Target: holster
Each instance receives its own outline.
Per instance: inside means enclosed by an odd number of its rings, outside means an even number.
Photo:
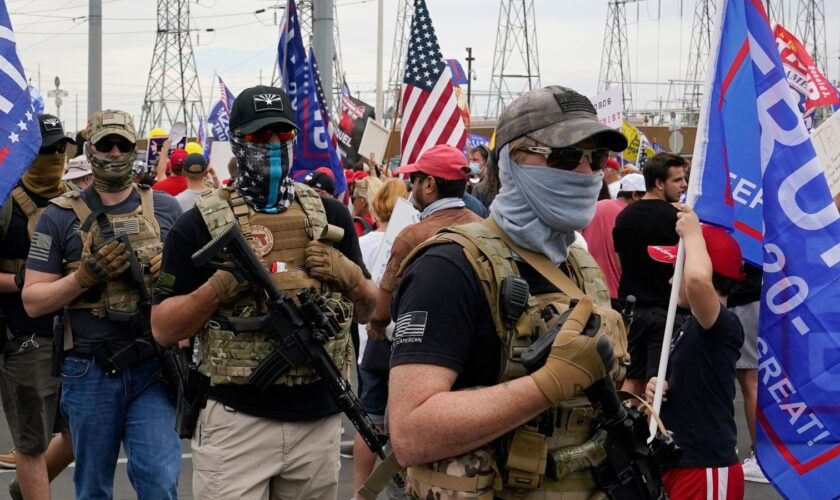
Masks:
[[[113,351],[107,342],[102,342],[92,349],[92,354],[97,363],[101,365],[108,376],[114,376],[126,369],[137,364],[147,361],[155,356],[155,348],[148,341],[141,339],[134,339],[131,343],[116,351]]]
[[[201,409],[205,407],[208,397],[207,389],[209,385],[209,378],[201,374],[194,368],[191,367],[187,371],[182,385],[178,386],[178,393],[176,407],[176,431],[181,439],[191,439],[194,434]]]

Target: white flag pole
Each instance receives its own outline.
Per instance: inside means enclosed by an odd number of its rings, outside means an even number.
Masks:
[[[712,45],[707,68],[703,99],[698,124],[691,170],[688,187],[686,204],[693,207],[696,199],[701,193],[703,172],[706,164],[706,154],[708,143],[708,128],[709,114],[712,108],[712,91],[716,75],[716,69],[720,53],[720,46],[723,22],[729,1],[725,0],[716,12],[717,18],[712,36]],[[685,257],[684,241],[680,238],[678,245],[678,251],[667,313],[665,329],[659,363],[653,405],[653,409],[656,414],[660,412],[671,344],[673,327],[675,320],[677,304],[683,273]],[[652,441],[658,429],[656,418],[651,418],[649,423],[650,437],[648,442]]]

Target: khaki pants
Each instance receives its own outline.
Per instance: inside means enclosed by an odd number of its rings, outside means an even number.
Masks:
[[[340,431],[340,415],[335,415],[311,422],[280,422],[248,415],[231,409],[210,399],[199,417],[198,427],[192,441],[193,459],[193,495],[196,499],[243,500],[330,499],[337,497]]]

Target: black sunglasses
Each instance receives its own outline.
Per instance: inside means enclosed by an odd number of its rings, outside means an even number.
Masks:
[[[61,154],[65,153],[66,149],[67,143],[66,141],[62,141],[48,146],[41,147],[38,154]]]
[[[107,138],[104,138],[93,144],[96,150],[101,153],[108,153],[116,146],[122,154],[128,153],[135,148],[135,144],[127,139],[122,139],[115,142]]]
[[[609,156],[609,150],[605,148],[591,149],[587,149],[571,147],[555,148],[537,146],[525,147],[519,149],[529,153],[543,155],[546,159],[546,164],[551,167],[558,168],[564,170],[575,170],[585,155],[589,160],[590,165],[593,170],[599,170],[603,168]]]

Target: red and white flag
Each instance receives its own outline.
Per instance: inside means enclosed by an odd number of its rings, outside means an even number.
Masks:
[[[840,98],[832,85],[824,75],[820,72],[812,58],[802,43],[792,34],[777,24],[774,31],[775,38],[785,70],[789,85],[802,96],[803,103],[799,103],[804,115],[808,115],[812,110],[820,106],[840,105]]]
[[[438,144],[448,144],[463,150],[468,134],[453,89],[450,67],[442,56],[426,5],[424,0],[415,0],[415,11],[411,25],[411,32],[406,63],[406,70],[403,80],[401,143],[401,164],[414,163],[421,153]]]

